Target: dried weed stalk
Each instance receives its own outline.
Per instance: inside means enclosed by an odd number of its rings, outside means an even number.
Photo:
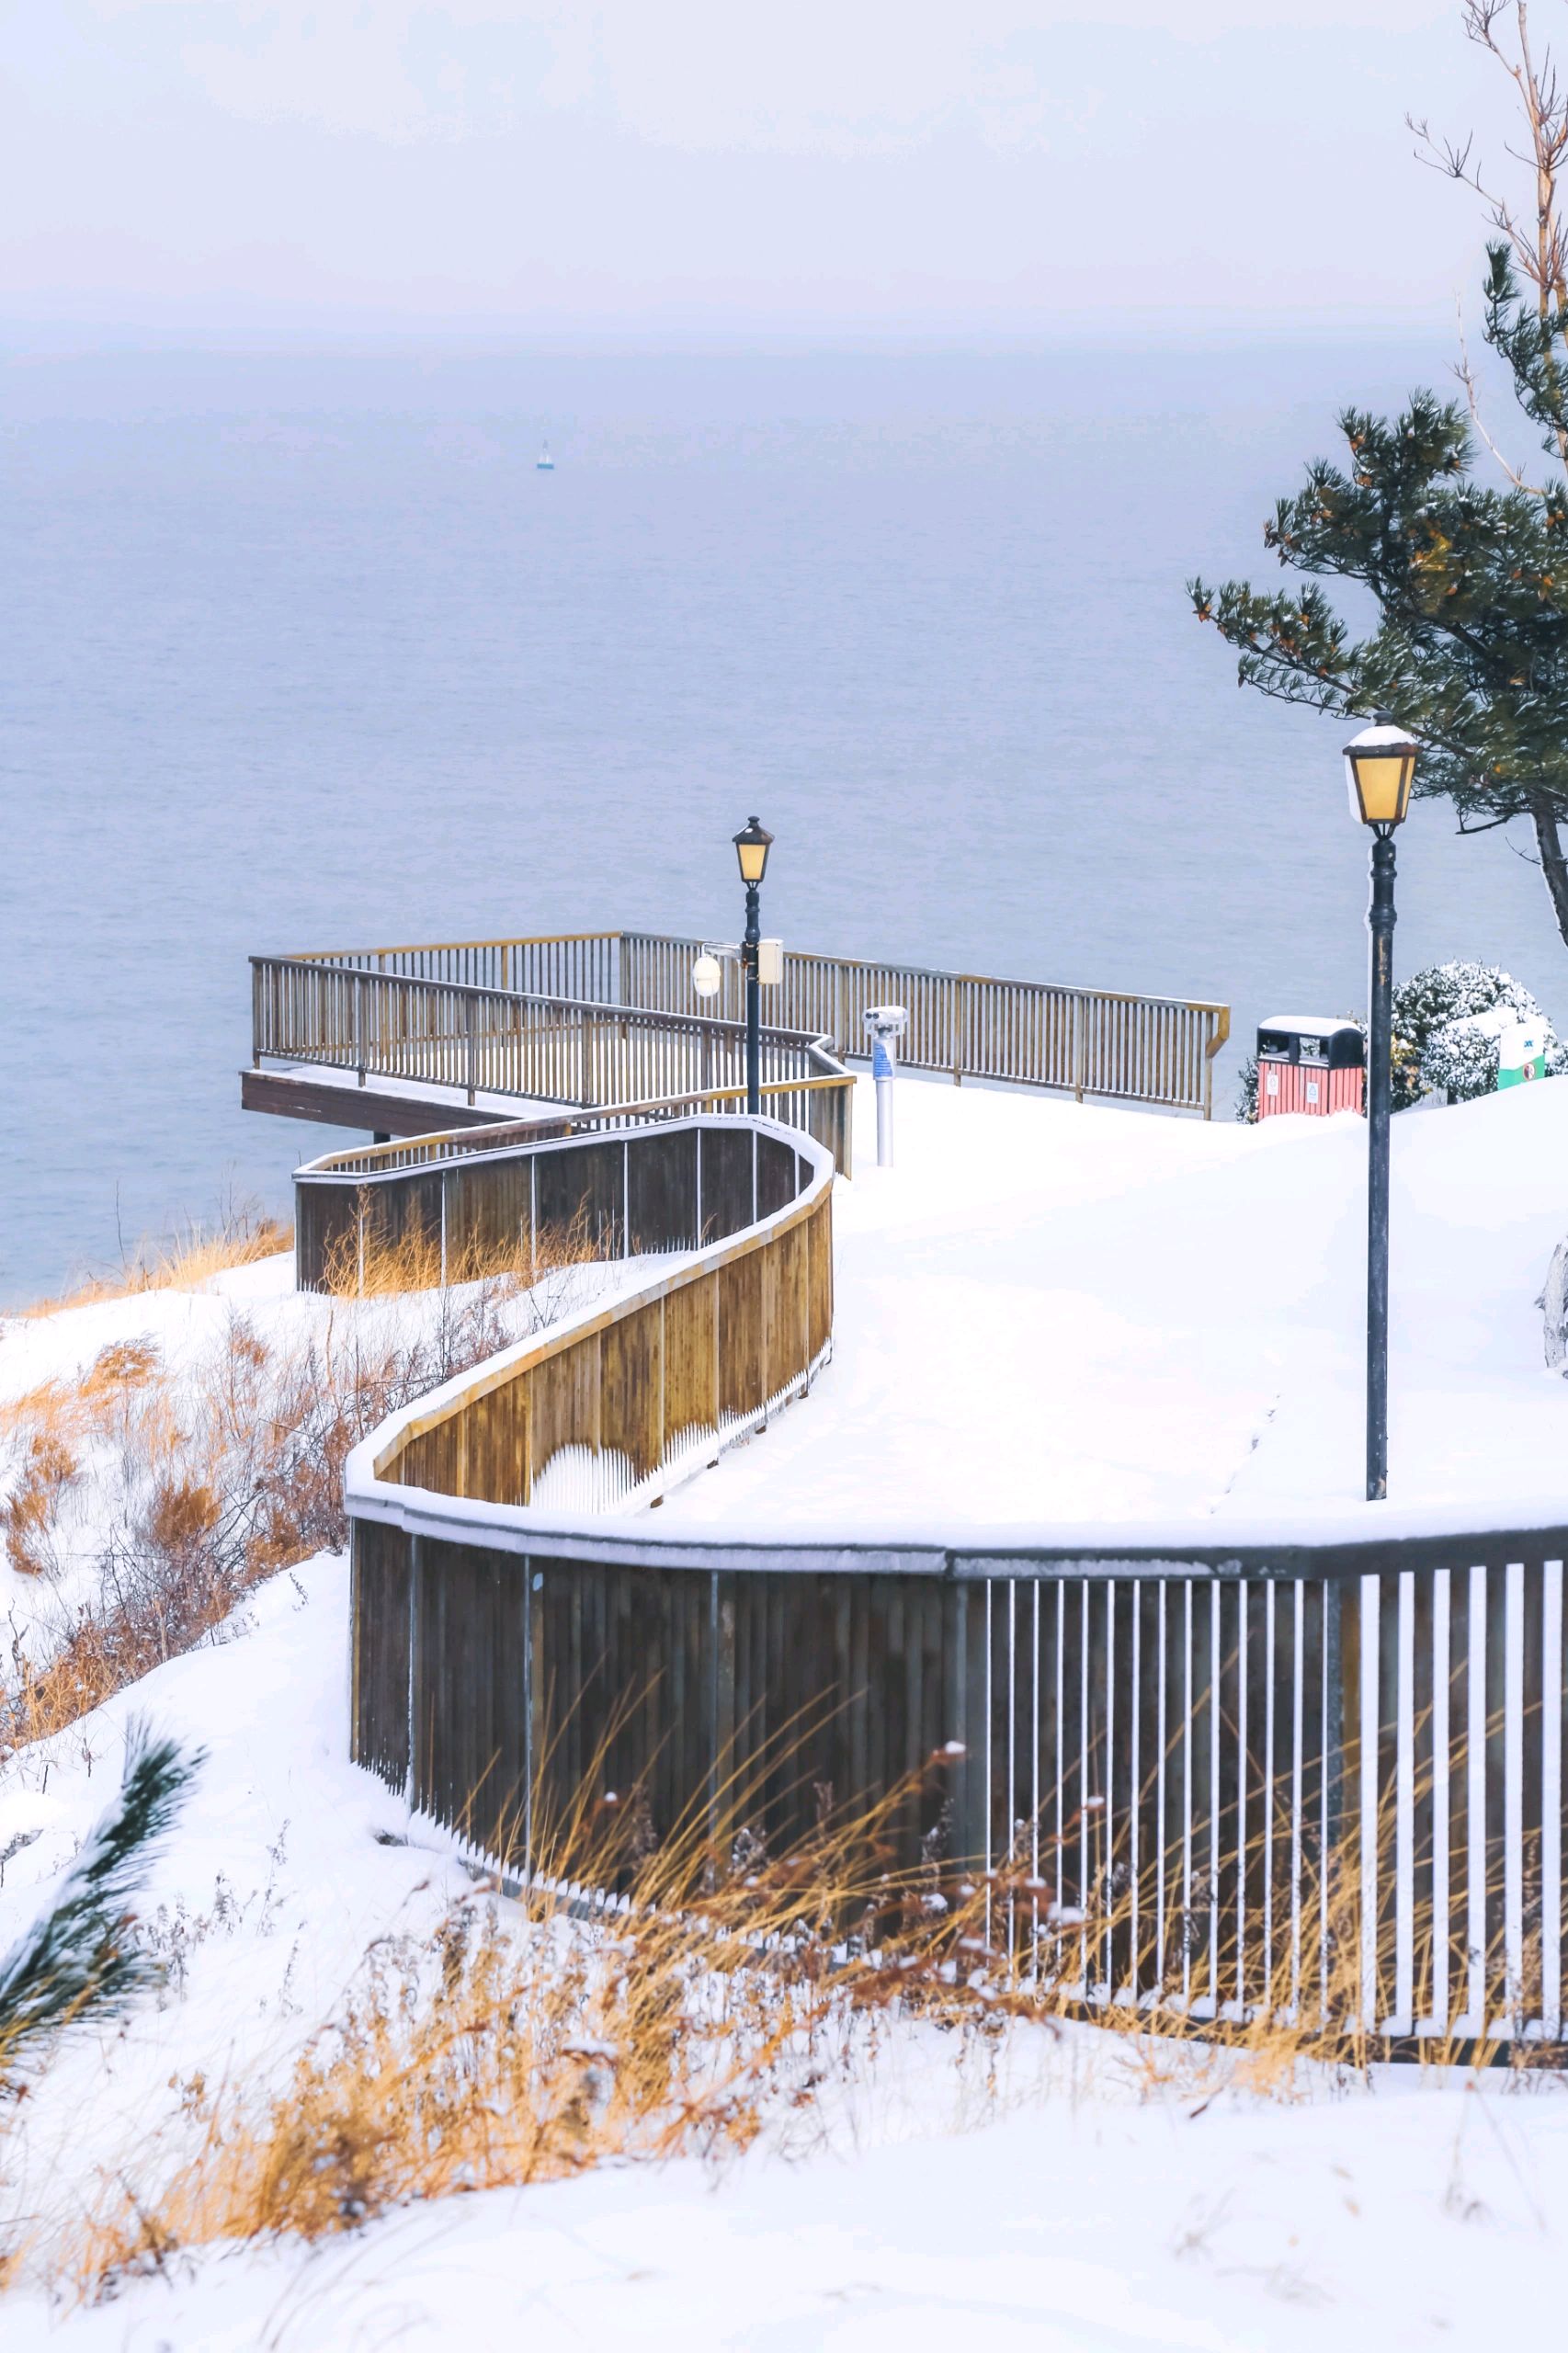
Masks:
[[[0,1520],[13,1567],[63,1585],[62,1505],[91,1506],[91,1550],[78,1563],[88,1597],[61,1606],[40,1638],[13,1636],[9,1673],[0,1673],[0,1755],[58,1731],[155,1665],[215,1632],[250,1586],[278,1570],[347,1540],[341,1479],[347,1452],[387,1415],[509,1344],[521,1325],[552,1311],[553,1287],[569,1285],[590,1253],[576,1231],[548,1238],[524,1266],[439,1286],[405,1316],[378,1311],[423,1269],[409,1248],[369,1256],[362,1297],[341,1300],[294,1336],[269,1341],[236,1309],[199,1373],[176,1379],[147,1339],[122,1340],[105,1349],[79,1381],[46,1383],[0,1413],[0,1468],[11,1473]]]
[[[520,1303],[527,1328],[544,1329],[568,1309],[583,1268],[602,1264],[612,1254],[585,1200],[572,1219],[540,1227],[531,1236],[524,1231],[492,1237],[471,1233],[453,1239],[415,1211],[397,1232],[390,1230],[387,1202],[369,1188],[360,1188],[354,1223],[331,1235],[324,1253],[322,1289],[343,1300],[369,1300],[432,1292],[453,1297],[478,1284],[494,1298]]]
[[[652,1848],[636,1836],[639,1809],[626,1799],[583,1803],[557,1837],[544,1839],[540,1872],[509,1903],[491,1882],[451,1908],[429,1938],[388,1938],[373,1948],[341,2014],[307,2041],[282,2089],[196,2087],[180,2112],[197,2144],[157,2177],[108,2182],[98,2209],[27,2260],[74,2293],[94,2299],[197,2246],[289,2234],[316,2241],[414,2200],[561,2179],[602,2163],[739,2153],[771,2123],[795,2120],[866,2057],[866,2025],[897,2012],[960,2029],[976,2050],[1013,2013],[1036,2007],[983,1964],[974,1934],[984,1895],[945,1913],[928,1902],[928,1870],[904,1880],[886,1867],[886,1829],[906,1795],[899,1790],[870,1816],[821,1825],[780,1862],[767,1864],[732,1806],[720,1834],[705,1813]],[[626,1879],[631,1885],[597,1909],[563,1904],[559,1890]]]
[[[122,1256],[119,1266],[85,1277],[68,1292],[16,1311],[28,1320],[159,1290],[195,1290],[216,1275],[281,1253],[292,1247],[292,1226],[267,1216],[248,1203],[230,1207],[213,1227],[191,1223],[164,1241],[145,1240]]]
[[[341,2012],[305,2041],[284,2082],[187,2083],[164,2139],[151,2138],[134,2172],[105,2177],[97,2203],[14,2253],[11,2268],[88,2301],[210,2245],[291,2236],[315,2242],[415,2200],[561,2179],[602,2164],[739,2154],[767,2131],[790,2145],[835,2092],[851,2098],[892,2025],[943,2031],[984,2105],[1000,2097],[999,2054],[1015,2030],[1093,2014],[1109,2029],[1101,2049],[1145,2096],[1295,2097],[1367,2068],[1381,2049],[1368,1975],[1396,1964],[1382,1931],[1365,1939],[1355,1857],[1318,1878],[1305,1858],[1303,1927],[1267,1966],[1221,1931],[1205,1886],[1174,1853],[1134,1885],[1095,1859],[1103,1811],[1091,1800],[1057,1832],[1020,1822],[1010,1857],[984,1872],[942,1857],[944,1750],[872,1808],[848,1819],[819,1790],[816,1823],[771,1859],[767,1783],[778,1790],[778,1754],[659,1837],[642,1792],[604,1790],[602,1754],[560,1822],[550,1824],[543,1779],[531,1803],[534,1868],[518,1885],[486,1877],[425,1937],[388,1937],[374,1946]],[[893,1860],[912,1813],[932,1819],[938,1824],[908,1868]],[[1494,2047],[1473,2040],[1431,2048],[1433,2061],[1484,2063]],[[501,1852],[521,1845],[517,1821],[495,1835]]]

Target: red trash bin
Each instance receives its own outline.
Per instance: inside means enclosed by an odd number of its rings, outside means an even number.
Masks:
[[[1280,1016],[1265,1022],[1257,1032],[1258,1119],[1286,1112],[1324,1117],[1339,1111],[1362,1111],[1365,1054],[1362,1032],[1354,1022],[1313,1017]]]

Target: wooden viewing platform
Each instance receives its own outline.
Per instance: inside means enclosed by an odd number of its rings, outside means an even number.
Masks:
[[[716,1010],[696,999],[690,977],[700,939],[643,933],[600,933],[253,957],[253,1062],[242,1076],[243,1108],[399,1137],[549,1113],[551,1107],[644,1117],[735,1108],[744,1095],[744,1038],[738,970],[727,964]],[[911,1016],[901,1059],[912,1070],[1063,1091],[1072,1095],[1211,1115],[1213,1061],[1229,1035],[1229,1008],[1218,1004],[1055,985],[789,951],[761,1040],[769,1114],[812,1133],[847,1167],[846,1062],[864,1058],[863,1016],[869,1006],[898,1001]]]

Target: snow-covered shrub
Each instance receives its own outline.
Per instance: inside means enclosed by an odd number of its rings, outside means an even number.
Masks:
[[[1252,1054],[1244,1060],[1240,1068],[1237,1103],[1234,1116],[1238,1123],[1256,1124],[1258,1117],[1258,1092],[1259,1075],[1256,1056]]]
[[[1548,1074],[1560,1074],[1568,1065],[1568,1056],[1531,994],[1505,971],[1472,961],[1454,961],[1420,972],[1395,990],[1393,1015],[1395,1040],[1394,1106],[1401,1108],[1438,1089],[1453,1101],[1471,1099],[1493,1091],[1496,1083],[1499,1033],[1515,1021],[1540,1021],[1545,1037]]]
[[[1420,1073],[1426,1089],[1443,1091],[1450,1101],[1469,1100],[1494,1091],[1496,1084],[1501,1030],[1523,1017],[1504,1005],[1487,1012],[1463,1017],[1449,1023],[1431,1037],[1421,1057]]]

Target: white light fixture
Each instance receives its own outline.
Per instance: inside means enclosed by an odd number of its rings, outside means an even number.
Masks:
[[[695,994],[701,999],[710,999],[719,994],[722,984],[722,968],[717,957],[706,949],[695,959],[692,970],[692,983]]]

